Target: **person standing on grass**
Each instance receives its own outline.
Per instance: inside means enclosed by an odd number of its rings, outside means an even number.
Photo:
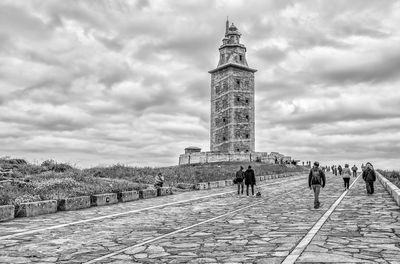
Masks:
[[[320,204],[319,200],[320,188],[324,188],[325,186],[326,180],[324,172],[319,168],[319,162],[315,161],[317,162],[314,162],[313,168],[311,169],[309,174],[308,181],[309,188],[313,190],[314,192],[314,207],[315,209],[319,208]]]
[[[362,177],[366,184],[367,195],[372,195],[374,192],[374,183],[376,179],[376,175],[372,165],[369,161],[368,163],[366,163],[364,171],[362,173]]]
[[[349,185],[351,174],[351,172],[348,164],[345,164],[345,167],[342,172],[342,176],[344,181],[344,186],[345,190],[348,189],[349,189]]]
[[[244,175],[243,168],[241,165],[240,168],[236,173],[236,177],[235,177],[238,189],[238,195],[241,194],[243,194],[244,188],[244,184],[243,179],[244,181]],[[240,193],[240,189],[241,187],[241,191]]]
[[[154,186],[157,190],[157,196],[160,196],[161,194],[161,189],[163,186],[163,184],[165,180],[161,172],[159,172],[155,178],[155,181]]]
[[[352,168],[353,176],[353,177],[357,177],[357,171],[358,169],[356,165],[354,164]]]
[[[248,166],[248,168],[245,172],[244,175],[245,175],[246,193],[248,197],[249,195],[249,186],[251,186],[252,195],[254,196],[254,185],[256,185],[256,182],[254,170],[250,167],[252,166]]]

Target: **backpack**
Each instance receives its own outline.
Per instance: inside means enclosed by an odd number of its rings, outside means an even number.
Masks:
[[[311,183],[312,184],[321,184],[321,176],[319,168],[318,170],[312,170]]]

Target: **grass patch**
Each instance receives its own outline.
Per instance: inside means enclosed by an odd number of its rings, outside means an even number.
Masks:
[[[302,166],[266,164],[255,162],[251,163],[233,162],[226,162],[207,164],[186,165],[154,168],[148,167],[141,168],[137,167],[131,167],[119,164],[107,167],[96,167],[82,170],[74,168],[68,164],[58,163],[52,160],[45,161],[40,165],[27,164],[24,160],[10,159],[0,159],[0,167],[14,170],[7,178],[14,180],[10,183],[0,185],[0,205],[10,204],[18,206],[21,203],[53,199],[58,200],[70,197],[89,195],[112,192],[118,192],[144,189],[154,184],[154,176],[161,172],[165,178],[165,185],[175,187],[179,189],[191,189],[193,185],[199,182],[203,182],[232,179],[237,171],[241,165],[246,169],[248,165],[252,166],[257,176],[288,172],[304,171],[305,170]]]

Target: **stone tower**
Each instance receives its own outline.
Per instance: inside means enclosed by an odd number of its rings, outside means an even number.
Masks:
[[[226,25],[225,36],[219,49],[220,55],[218,67],[208,72],[211,74],[211,118],[210,141],[210,150],[213,152],[236,153],[255,152],[255,123],[254,80],[254,74],[256,70],[249,67],[246,58],[246,47],[240,43],[241,34],[233,23],[229,26],[229,21],[226,21]]]

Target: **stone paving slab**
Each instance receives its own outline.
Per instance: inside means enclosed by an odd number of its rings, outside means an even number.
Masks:
[[[321,209],[313,209],[313,194],[307,187],[307,175],[300,177],[276,179],[274,185],[261,185],[262,197],[248,197],[231,193],[144,211],[139,214],[130,214],[67,226],[51,230],[5,239],[0,239],[0,263],[83,263],[120,250],[127,250],[95,263],[267,263],[281,263],[284,259],[316,222],[343,192],[342,179],[328,174],[328,186],[321,191],[321,200],[324,204]],[[342,209],[341,204],[304,252],[299,263],[322,263],[336,259],[336,263],[353,263],[356,259],[380,261],[377,254],[384,258],[381,263],[397,263],[393,259],[398,257],[396,244],[392,243],[400,230],[398,221],[399,209],[392,207],[394,201],[376,184],[377,196],[381,199],[373,203],[373,210],[364,209],[369,202],[358,198],[357,193],[362,191],[363,184],[357,183],[345,198],[342,204],[349,203]],[[68,221],[75,221],[103,215],[184,199],[236,190],[236,185],[221,189],[182,193],[176,195],[103,207],[36,217],[25,223],[20,220],[5,223],[6,232],[16,232],[18,227],[24,230],[41,226]],[[233,214],[228,213],[253,204],[254,206]],[[354,221],[359,218],[365,222],[360,226]],[[349,254],[338,249],[346,249],[350,251],[360,250]],[[315,255],[317,251],[323,259],[316,260]],[[210,222],[205,221],[222,215],[222,217]],[[346,247],[352,243],[360,248]],[[157,239],[150,243],[145,242],[151,239]],[[181,229],[193,225],[191,229]],[[376,245],[375,250],[368,245]],[[203,221],[207,223],[195,225]]]
[[[78,221],[83,221],[98,217],[103,217],[115,214],[128,212],[132,210],[138,210],[170,203],[178,202],[190,199],[194,199],[209,195],[216,195],[220,193],[228,192],[236,190],[236,186],[230,186],[225,188],[213,189],[189,192],[180,193],[169,196],[166,196],[149,199],[143,199],[130,202],[114,204],[110,206],[98,207],[93,207],[80,211],[59,212],[52,214],[42,215],[31,218],[17,218],[11,221],[1,223],[0,240],[2,236],[15,234],[32,230],[40,229],[57,225],[61,225],[71,223]],[[281,181],[281,180],[276,179],[263,182],[263,184],[274,184]],[[300,178],[297,176],[293,178]]]
[[[40,260],[52,257],[58,257],[57,263],[79,263],[114,251],[170,232],[184,227],[230,211],[234,208],[248,204],[250,198],[238,198],[234,193],[210,198],[183,204],[178,204],[155,210],[149,210],[133,215],[125,215],[112,219],[105,219],[98,221],[80,224],[23,236],[10,239],[0,240],[0,255],[8,259],[0,263],[12,263],[21,257],[30,258],[34,256]],[[283,191],[279,187],[282,183],[274,186],[266,187],[268,195],[272,196]],[[298,185],[299,181],[304,181],[304,177],[290,180],[289,186]],[[47,218],[30,218],[31,223],[42,222]],[[234,185],[230,190],[235,189]],[[197,195],[195,191],[192,195]]]
[[[367,195],[364,181],[360,177],[351,190],[314,238],[305,250],[296,263],[321,263],[321,261],[328,263],[332,262],[339,263],[400,263],[400,209],[383,187],[377,180],[375,183],[375,194],[371,196]]]
[[[308,190],[306,176],[300,181],[289,181],[278,188],[262,189],[263,198],[238,198],[250,203],[262,200],[264,202],[245,211],[206,225],[197,227],[147,245],[124,252],[109,259],[103,260],[96,263],[116,263],[109,260],[122,259],[129,261],[144,263],[280,263],[290,252],[320,217],[325,213],[323,209],[314,210],[312,207],[313,203],[313,197],[312,192]],[[342,180],[338,178],[328,178],[333,187],[324,189],[322,200],[327,204],[331,204],[340,196],[342,188]],[[157,247],[160,255],[152,254],[151,247]]]

